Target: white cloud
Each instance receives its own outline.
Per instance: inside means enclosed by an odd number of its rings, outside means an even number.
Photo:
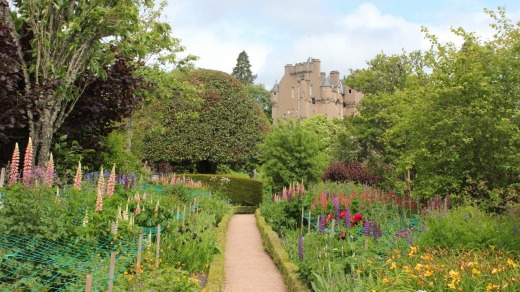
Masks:
[[[458,9],[440,8],[436,11],[429,11],[431,6],[425,7],[420,11],[406,11],[406,7],[403,3],[403,9],[393,9],[393,14],[381,11],[388,7],[389,3],[380,1],[379,5],[357,1],[357,6],[352,5],[356,1],[328,0],[287,1],[269,0],[264,1],[250,0],[237,1],[233,0],[213,1],[171,0],[167,12],[176,36],[182,39],[182,44],[186,46],[188,53],[199,56],[198,67],[231,72],[241,51],[245,50],[249,56],[253,72],[259,75],[256,82],[264,83],[268,89],[283,76],[284,66],[305,61],[310,55],[321,60],[322,71],[339,70],[342,75],[348,74],[348,69],[364,68],[366,62],[382,51],[388,54],[400,53],[403,48],[408,52],[419,49],[428,49],[430,45],[420,30],[423,24],[443,42],[450,41],[460,44],[460,40],[452,34],[449,28],[462,26],[468,31],[476,31],[478,35],[488,37],[492,35],[492,31],[489,27],[489,17],[481,12],[463,12],[460,5]],[[413,13],[429,16],[429,23],[417,23],[406,19]],[[508,12],[511,19],[520,19],[520,10]],[[417,4],[414,9],[419,9],[421,5]]]

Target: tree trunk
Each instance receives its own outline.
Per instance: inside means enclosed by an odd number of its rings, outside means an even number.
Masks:
[[[215,174],[217,169],[217,163],[211,161],[205,160],[197,162],[197,171],[198,173],[209,174]]]

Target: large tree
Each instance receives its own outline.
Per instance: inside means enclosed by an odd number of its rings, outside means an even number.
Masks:
[[[244,86],[252,85],[257,76],[252,73],[251,69],[251,65],[249,61],[249,57],[245,51],[242,51],[239,55],[237,59],[237,63],[235,67],[234,67],[231,75],[238,79]]]
[[[306,183],[314,183],[319,181],[327,163],[327,155],[321,151],[324,145],[320,138],[316,132],[303,126],[301,121],[294,122],[281,120],[276,127],[274,127],[267,137],[261,147],[263,164],[262,163],[261,174],[265,179],[268,185],[275,191],[280,191],[283,187],[295,182],[299,182],[302,180]]]
[[[246,86],[246,89],[251,98],[252,98],[257,101],[269,121],[272,123],[272,117],[271,113],[272,109],[272,103],[270,99],[270,92],[266,89],[264,84],[253,84]]]
[[[159,125],[152,128],[144,137],[143,148],[146,158],[153,162],[165,161],[177,164],[194,164],[200,173],[215,173],[218,165],[223,164],[232,165],[245,162],[256,155],[258,145],[262,140],[268,129],[269,125],[259,105],[248,95],[243,86],[237,79],[226,73],[212,70],[199,69],[187,73],[184,78],[191,86],[185,87],[182,82],[178,82],[179,87],[175,95],[164,101],[157,100],[158,105],[154,108],[160,112],[156,114],[160,119],[154,121]],[[186,103],[187,98],[194,94],[200,96],[203,101],[202,105]]]
[[[123,54],[141,61],[146,60],[151,53],[156,53],[165,48],[173,53],[179,49],[178,40],[170,37],[170,27],[157,21],[158,14],[154,11],[155,1],[141,0],[114,1],[108,0],[76,1],[28,0],[26,1],[13,1],[14,10],[10,11],[7,5],[2,6],[5,22],[10,28],[14,28],[10,33],[16,46],[10,53],[20,66],[21,85],[17,91],[17,95],[30,100],[25,109],[29,133],[33,140],[37,155],[38,164],[44,164],[47,160],[53,137],[72,111],[85,90],[95,79],[107,76],[106,69],[115,59],[115,51],[110,48],[116,45]]]

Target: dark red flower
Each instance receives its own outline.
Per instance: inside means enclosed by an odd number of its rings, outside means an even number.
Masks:
[[[347,215],[347,211],[346,210],[342,210],[340,213],[340,219],[345,219]]]
[[[345,240],[346,236],[346,232],[345,231],[341,231],[339,235],[339,239]]]
[[[352,220],[352,224],[356,224],[362,221],[363,220],[363,216],[359,213],[357,213],[357,214],[353,216]]]

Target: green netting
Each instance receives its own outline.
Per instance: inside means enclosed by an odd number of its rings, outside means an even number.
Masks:
[[[131,264],[138,252],[138,239],[109,238],[95,243],[91,243],[72,239],[68,241],[51,241],[25,236],[11,235],[0,235],[0,291],[84,291],[85,287],[86,276],[92,274],[92,291],[105,291],[109,281],[110,256],[112,252],[116,252],[114,281]],[[142,229],[147,234],[151,231],[154,236],[157,228]],[[147,236],[143,237],[143,249],[146,245]]]

